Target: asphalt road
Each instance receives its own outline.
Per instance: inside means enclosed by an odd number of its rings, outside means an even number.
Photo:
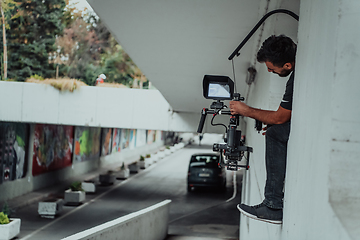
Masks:
[[[98,185],[96,194],[87,194],[85,203],[77,207],[65,206],[63,212],[54,219],[41,218],[37,213],[38,204],[34,203],[18,210],[15,216],[22,218],[21,231],[17,239],[36,240],[51,240],[60,239],[103,223],[150,206],[166,199],[171,199],[169,230],[169,240],[177,236],[186,236],[227,239],[238,239],[239,213],[236,208],[236,204],[240,202],[240,194],[238,190],[237,195],[233,197],[233,172],[227,172],[227,192],[222,192],[209,189],[199,190],[189,193],[187,191],[186,180],[188,164],[191,154],[201,152],[212,152],[210,148],[194,146],[179,150],[148,168],[132,176],[126,181],[117,180],[114,185],[106,187]],[[236,172],[237,184],[237,189],[241,189],[241,172]]]

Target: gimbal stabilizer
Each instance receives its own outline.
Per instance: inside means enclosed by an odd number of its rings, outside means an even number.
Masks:
[[[222,110],[227,108],[221,100],[232,100],[233,96],[235,101],[242,101],[244,100],[239,93],[233,93],[233,83],[230,78],[223,76],[213,76],[205,75],[203,82],[204,97],[208,99],[214,99],[218,101],[211,103],[210,109],[204,108],[201,113],[201,117],[197,132],[202,133],[203,128],[207,114],[213,114],[213,117],[211,121],[211,126],[223,125],[226,129],[226,137],[224,140],[225,143],[213,143],[213,151],[220,153],[220,159],[219,166],[226,166],[228,170],[236,171],[242,168],[249,169],[249,156],[252,151],[252,147],[244,146],[244,140],[241,139],[241,131],[236,129],[239,124],[239,115],[232,115],[229,110]],[[213,124],[213,120],[216,115],[231,115],[228,128],[222,124]],[[246,165],[240,165],[239,163],[244,155],[244,152],[247,152],[246,161]],[[225,157],[225,161],[223,157],[223,153]]]

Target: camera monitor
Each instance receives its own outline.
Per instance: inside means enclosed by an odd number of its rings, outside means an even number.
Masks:
[[[226,76],[205,75],[203,81],[203,94],[206,99],[223,100],[232,100],[233,98],[234,86],[234,82],[227,76]]]

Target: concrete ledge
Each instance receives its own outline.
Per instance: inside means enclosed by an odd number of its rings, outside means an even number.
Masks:
[[[171,200],[164,200],[164,201],[144,209],[119,218],[70,236],[61,240],[99,240],[114,239],[131,240],[135,239],[140,240],[158,240],[165,239],[167,235],[169,211]]]

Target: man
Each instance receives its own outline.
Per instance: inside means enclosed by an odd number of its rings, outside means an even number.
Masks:
[[[268,71],[277,74],[281,77],[291,76],[287,82],[285,93],[278,109],[274,111],[263,110],[251,107],[240,101],[230,101],[230,110],[232,114],[239,114],[243,116],[253,118],[267,124],[266,139],[266,150],[265,154],[267,178],[265,188],[265,199],[260,205],[250,206],[243,204],[239,204],[238,209],[245,215],[252,218],[263,221],[278,224],[282,224],[283,210],[283,193],[286,165],[287,144],[290,131],[290,121],[291,117],[294,76],[296,45],[291,39],[283,35],[278,36],[272,36],[265,40],[257,55],[258,62],[263,63],[267,66]]]
[[[101,83],[104,83],[105,78],[106,80],[106,75],[104,74],[100,74],[98,78],[96,80],[95,85],[97,85]]]

